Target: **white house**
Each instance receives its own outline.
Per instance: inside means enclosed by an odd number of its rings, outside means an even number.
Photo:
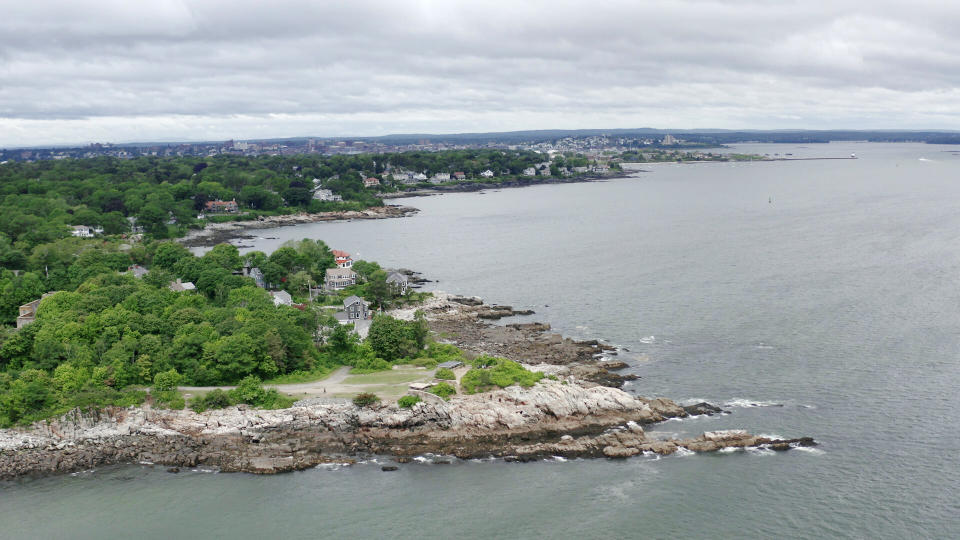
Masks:
[[[101,234],[103,231],[103,229],[98,227],[96,228],[84,225],[78,225],[72,227],[71,235],[75,237],[88,238],[92,238],[97,234]]]
[[[492,170],[488,169],[480,173],[480,176],[486,178],[491,178],[494,176],[494,172]]]
[[[417,182],[422,182],[427,180],[427,176],[425,174],[421,173],[417,173],[413,176],[413,180]]]
[[[522,173],[523,176],[535,176],[536,174],[536,169],[533,167],[528,167],[523,170]]]
[[[314,191],[313,195],[313,199],[321,201],[343,201],[342,196],[335,194],[329,189],[323,189],[319,188]]]
[[[450,173],[441,173],[439,172],[434,174],[430,181],[433,183],[441,183],[450,181]]]
[[[340,250],[332,250],[331,252],[334,256],[336,264],[338,268],[348,268],[352,267],[353,262],[350,254],[344,251]]]

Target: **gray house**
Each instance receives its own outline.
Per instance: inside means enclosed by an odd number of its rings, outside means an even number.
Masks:
[[[354,295],[344,300],[344,312],[346,313],[348,320],[368,319],[369,314],[368,303],[359,297]]]
[[[290,306],[294,303],[291,295],[285,291],[281,290],[279,291],[270,291],[275,306],[285,305]]]
[[[249,267],[244,267],[244,274],[248,277],[252,278],[255,282],[258,287],[262,288],[266,288],[266,284],[265,277],[262,271],[257,267],[247,268]]]
[[[342,290],[349,286],[356,284],[356,278],[357,274],[349,268],[334,268],[326,270],[325,281],[325,289],[328,291]]]
[[[395,294],[402,295],[406,294],[408,287],[408,277],[399,272],[393,271],[388,276],[386,280],[388,284]]]

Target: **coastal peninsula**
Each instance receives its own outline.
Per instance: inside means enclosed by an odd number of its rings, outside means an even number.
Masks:
[[[684,408],[668,399],[636,397],[615,387],[625,380],[610,373],[611,363],[596,358],[607,347],[597,342],[577,342],[548,332],[548,325],[537,323],[499,327],[490,323],[490,312],[506,313],[514,310],[489,306],[476,299],[438,294],[420,306],[403,308],[391,313],[401,320],[412,317],[421,309],[432,331],[454,336],[454,341],[472,356],[482,353],[510,354],[524,363],[529,370],[547,375],[529,388],[516,385],[473,394],[459,393],[447,399],[425,392],[414,392],[421,399],[409,407],[377,403],[361,406],[347,400],[318,397],[304,398],[288,408],[261,411],[243,405],[201,412],[140,407],[111,407],[89,412],[75,410],[59,418],[23,428],[0,430],[0,478],[61,473],[118,463],[151,463],[172,468],[205,466],[227,471],[271,473],[302,469],[329,462],[348,463],[367,454],[392,455],[398,464],[424,453],[464,458],[498,457],[508,461],[526,461],[554,456],[623,458],[645,453],[670,454],[682,449],[705,452],[728,448],[762,447],[780,450],[817,444],[810,438],[783,440],[755,436],[741,430],[707,432],[698,437],[679,440],[650,438],[642,427],[669,418],[721,412],[706,403]],[[467,368],[457,368],[460,387]]]

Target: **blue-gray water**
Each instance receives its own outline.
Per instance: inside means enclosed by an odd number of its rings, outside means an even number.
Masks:
[[[0,486],[0,538],[228,537],[233,538],[476,537],[480,538],[765,537],[943,538],[960,536],[960,414],[958,355],[960,348],[960,173],[960,148],[925,145],[835,144],[808,146],[741,145],[737,151],[840,157],[855,152],[860,159],[739,164],[653,165],[635,178],[598,183],[549,186],[406,200],[423,211],[410,219],[310,225],[261,232],[281,239],[255,242],[266,251],[288,238],[315,237],[365,258],[424,271],[440,289],[536,309],[535,317],[572,336],[605,338],[632,350],[625,357],[642,378],[626,388],[641,394],[726,403],[734,415],[666,422],[653,431],[683,434],[733,427],[782,436],[811,435],[823,444],[816,451],[760,452],[524,464],[457,462],[450,466],[404,465],[397,473],[384,473],[374,464],[269,477],[193,472],[176,475],[141,466],[104,469],[82,474],[7,484]]]

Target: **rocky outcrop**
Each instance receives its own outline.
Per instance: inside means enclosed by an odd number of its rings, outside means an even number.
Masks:
[[[455,397],[449,402],[421,402],[408,409],[382,405],[372,408],[359,408],[349,402],[320,399],[304,400],[287,409],[271,411],[237,407],[200,413],[143,408],[115,409],[83,414],[76,410],[55,421],[40,423],[24,430],[0,430],[0,478],[68,472],[107,464],[147,462],[176,468],[202,466],[264,474],[302,469],[322,463],[351,461],[358,454],[384,454],[406,457],[427,453],[452,455],[460,458],[522,456],[524,460],[551,455],[575,457],[627,457],[644,452],[671,453],[682,447],[696,451],[710,451],[729,446],[740,446],[814,444],[808,439],[777,441],[755,437],[743,432],[710,432],[697,439],[664,441],[648,438],[641,426],[671,417],[686,416],[686,411],[668,399],[640,399],[617,389],[600,386],[585,387],[566,381],[545,380],[531,388],[510,387],[490,393]]]
[[[685,406],[683,406],[684,411],[689,415],[695,416],[696,415],[712,415],[716,414],[729,413],[729,411],[725,411],[719,407],[713,405],[705,402],[701,402],[696,404]]]

